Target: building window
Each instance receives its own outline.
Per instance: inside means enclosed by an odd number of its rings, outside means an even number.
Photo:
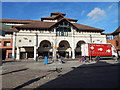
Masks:
[[[108,40],[113,40],[113,35],[107,35],[106,38]]]
[[[59,36],[68,36],[68,32],[72,31],[69,29],[71,28],[63,27],[58,27],[57,30],[56,35]]]
[[[10,41],[5,41],[4,44],[4,46],[10,46]]]
[[[12,53],[8,53],[8,58],[12,58]]]
[[[114,35],[114,38],[118,38],[120,36],[118,35]]]
[[[116,42],[116,46],[119,46],[119,42],[117,40]]]
[[[56,36],[68,36],[68,33],[71,32],[70,25],[67,21],[62,21],[64,22],[60,22],[60,23],[57,27],[56,32]]]

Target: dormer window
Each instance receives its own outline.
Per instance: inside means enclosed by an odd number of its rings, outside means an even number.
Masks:
[[[62,22],[57,26],[68,27],[69,25],[69,23],[65,21],[63,22]]]

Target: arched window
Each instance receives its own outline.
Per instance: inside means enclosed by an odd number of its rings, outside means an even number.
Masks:
[[[77,47],[81,47],[82,44],[86,44],[85,43],[84,41],[80,41],[77,43]]]
[[[56,31],[56,35],[59,36],[68,36],[68,32],[71,32],[70,26],[68,22],[64,21],[62,22],[60,22],[57,27]]]

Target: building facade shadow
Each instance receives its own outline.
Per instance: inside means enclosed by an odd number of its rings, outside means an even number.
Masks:
[[[23,68],[25,69],[20,69],[8,72],[0,74],[3,75],[4,75],[17,72],[28,70],[30,68]]]
[[[115,64],[111,64],[104,61],[100,61],[98,62],[97,62],[93,64],[84,64],[78,67],[71,67],[73,70],[65,74],[60,76],[57,78],[42,85],[34,89],[47,88],[119,88],[120,84],[120,80],[119,75],[120,77],[119,69],[120,65],[119,63]]]

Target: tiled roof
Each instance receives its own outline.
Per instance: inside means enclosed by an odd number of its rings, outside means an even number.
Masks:
[[[19,26],[14,26],[17,28],[29,28],[34,29],[32,28],[39,29],[49,29],[53,24],[54,26],[55,22],[35,22],[37,23],[33,23]]]
[[[110,33],[104,33],[104,35],[114,35],[120,33],[120,25],[114,32]]]
[[[74,19],[67,18],[60,14],[56,15],[58,16],[52,17],[43,17],[42,16],[41,21],[43,21],[43,19],[49,20],[53,20],[61,16],[63,18],[67,19],[71,21],[76,21],[78,20]]]
[[[101,31],[101,32],[105,30],[97,28],[96,28],[89,26],[76,23],[71,23],[80,30],[84,30],[97,31]]]
[[[65,20],[69,22],[70,24],[70,21],[64,18],[63,17],[60,21],[56,22],[38,22],[24,25],[18,26],[14,26],[17,28],[35,28],[44,29],[48,29],[55,26],[57,24],[63,20]],[[80,30],[86,30],[97,31],[101,31],[101,32],[105,30],[97,28],[96,28],[84,25],[75,23],[71,23],[73,26]]]
[[[53,12],[55,13],[51,13],[51,16],[53,14],[57,15],[57,14],[61,15],[60,14],[64,16],[66,15],[66,14],[58,12]]]
[[[116,34],[120,33],[120,25],[119,27],[111,34]]]
[[[60,16],[63,18],[64,18],[64,16],[60,14],[59,14],[54,17],[43,17],[40,19],[55,19]]]
[[[9,29],[0,27],[1,32],[2,31],[9,32],[18,32],[18,30],[16,29]]]
[[[18,32],[18,30],[14,28],[13,28],[10,26],[8,26],[4,24],[0,23],[0,29],[1,31],[10,32]]]
[[[102,33],[102,35],[112,35],[112,33]]]
[[[24,23],[22,24],[26,23],[27,24],[33,22],[42,22],[39,20],[27,20],[15,19],[0,19],[0,22],[7,23]]]

